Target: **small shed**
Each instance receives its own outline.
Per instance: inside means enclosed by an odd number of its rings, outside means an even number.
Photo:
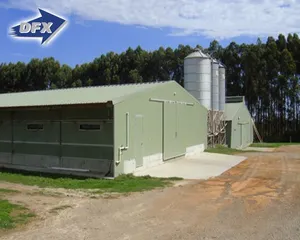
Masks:
[[[132,173],[138,169],[154,166],[176,157],[204,151],[207,145],[207,110],[190,94],[175,81],[166,82],[118,85],[39,91],[16,93],[0,94],[0,167],[43,172],[51,172],[100,177],[115,177],[121,174]]]
[[[252,118],[245,103],[245,97],[227,97],[225,107],[226,131],[226,143],[230,148],[241,149],[248,147],[249,145],[253,143],[253,129]]]

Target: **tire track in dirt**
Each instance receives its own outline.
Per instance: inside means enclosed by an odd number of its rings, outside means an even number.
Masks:
[[[249,183],[251,179],[257,172],[261,165],[261,156],[256,156],[258,157],[253,157],[246,160],[244,161],[248,161],[251,165],[247,167],[247,170],[241,175],[237,175],[241,177],[237,178],[234,178],[230,181],[226,181],[224,185],[224,189],[220,196],[215,202],[220,203],[224,201],[224,200],[236,198],[231,194],[234,192],[238,192],[246,188]],[[235,187],[233,190],[233,185],[235,185]],[[236,176],[235,174],[233,177]],[[222,179],[223,178],[219,179],[222,180]]]
[[[241,182],[241,183],[237,185],[236,189],[233,190],[236,192],[238,192],[246,188],[249,183],[249,182],[254,175],[255,177],[255,175],[259,169],[259,168],[261,165],[261,156],[257,156],[257,157],[251,159],[251,165],[250,165],[245,173],[245,174],[242,175],[242,177],[235,181],[237,182]]]
[[[278,194],[281,200],[284,196],[286,191],[287,191],[286,187],[286,175],[288,172],[288,165],[287,160],[285,155],[282,155],[280,159],[281,163],[281,171],[279,184],[279,188],[277,190]]]
[[[299,184],[300,178],[300,170],[299,165],[296,164],[299,163],[300,158],[300,155],[299,155],[292,153],[287,152],[281,157],[282,165],[282,174],[280,178],[280,182],[279,183],[280,185],[277,192],[281,200],[285,198],[293,198],[292,194],[297,187],[298,182]]]

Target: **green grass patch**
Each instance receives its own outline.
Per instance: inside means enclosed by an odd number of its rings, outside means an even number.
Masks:
[[[151,190],[157,188],[168,186],[174,181],[181,180],[180,178],[153,178],[149,176],[137,177],[130,175],[123,175],[116,178],[112,180],[102,179],[75,179],[62,177],[58,178],[45,177],[12,173],[0,172],[0,181],[4,181],[8,182],[41,187],[73,189],[97,189],[103,192],[117,192],[121,193],[132,192],[138,192],[142,191]]]
[[[0,188],[0,194],[2,194],[3,193],[4,194],[17,193],[20,191],[10,189],[6,189]]]
[[[16,227],[19,225],[24,224],[28,222],[30,218],[34,217],[35,215],[31,213],[28,209],[20,205],[13,204],[6,200],[1,200],[0,198],[0,210],[1,208],[0,215],[0,229],[11,229]]]
[[[296,145],[300,145],[300,143],[254,143],[250,145],[252,146],[250,147],[256,147],[260,148],[258,147],[265,148],[277,148],[283,146],[289,146]]]
[[[224,154],[229,155],[240,154],[238,153],[253,152],[251,151],[246,151],[234,149],[219,145],[214,148],[209,148],[205,150],[205,152],[212,153]]]

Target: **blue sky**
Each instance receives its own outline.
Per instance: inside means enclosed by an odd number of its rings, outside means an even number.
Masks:
[[[65,0],[53,0],[52,2],[60,2],[60,8],[55,8],[56,5],[49,6],[49,2],[43,7],[43,1],[37,0],[24,0],[16,5],[19,0],[4,0],[4,3],[0,4],[0,44],[1,48],[0,55],[0,62],[11,62],[22,61],[27,62],[32,58],[53,57],[63,63],[69,64],[71,66],[91,61],[95,58],[110,51],[119,52],[125,51],[129,47],[136,48],[139,44],[143,49],[150,50],[155,50],[161,46],[174,48],[181,44],[188,44],[192,46],[199,44],[206,48],[215,37],[224,47],[232,41],[249,43],[256,42],[258,36],[263,37],[269,35],[276,35],[281,31],[273,24],[267,28],[255,23],[251,29],[251,18],[244,23],[236,22],[233,13],[229,12],[223,16],[223,20],[218,22],[224,26],[216,26],[212,23],[208,24],[210,14],[202,16],[207,23],[206,25],[201,25],[199,19],[199,26],[190,27],[189,23],[195,25],[194,18],[182,17],[182,13],[178,12],[177,16],[171,13],[169,18],[158,10],[154,11],[146,11],[149,16],[145,16],[143,8],[133,13],[130,11],[128,6],[119,6],[121,0],[111,0],[111,6],[106,6],[107,11],[89,11],[88,3],[94,2],[95,9],[102,0],[88,0],[84,1],[76,0],[71,0],[72,6],[64,5]],[[37,7],[49,9],[55,14],[56,12],[60,15],[68,20],[68,24],[59,36],[54,39],[49,46],[42,47],[37,41],[25,41],[15,40],[12,36],[8,35],[9,27],[25,19],[28,20],[32,19],[39,15]],[[190,16],[194,16],[190,9],[184,13]],[[222,0],[228,2],[243,1],[241,0]],[[165,0],[174,3],[181,0]],[[294,25],[289,28],[297,30]],[[291,9],[285,5],[284,9]],[[85,6],[88,11],[83,11]],[[157,0],[147,0],[152,2]],[[151,22],[146,20],[151,18]],[[174,6],[174,12],[177,11]],[[141,3],[146,1],[140,0]]]

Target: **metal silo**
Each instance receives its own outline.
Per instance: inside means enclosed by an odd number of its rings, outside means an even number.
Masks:
[[[211,110],[211,61],[210,57],[205,54],[200,50],[198,50],[188,55],[184,60],[184,88],[200,102],[204,106],[209,110]]]
[[[226,85],[225,80],[226,82],[225,71],[225,66],[221,64],[219,64],[219,104],[220,102],[219,109],[222,113],[223,112],[225,111],[225,107],[226,93]]]
[[[219,88],[219,62],[216,60],[214,59],[213,58],[211,63],[212,65],[212,73],[211,71],[212,80],[211,85],[212,83],[212,110],[215,111],[219,111],[220,106],[219,101],[220,103]]]

